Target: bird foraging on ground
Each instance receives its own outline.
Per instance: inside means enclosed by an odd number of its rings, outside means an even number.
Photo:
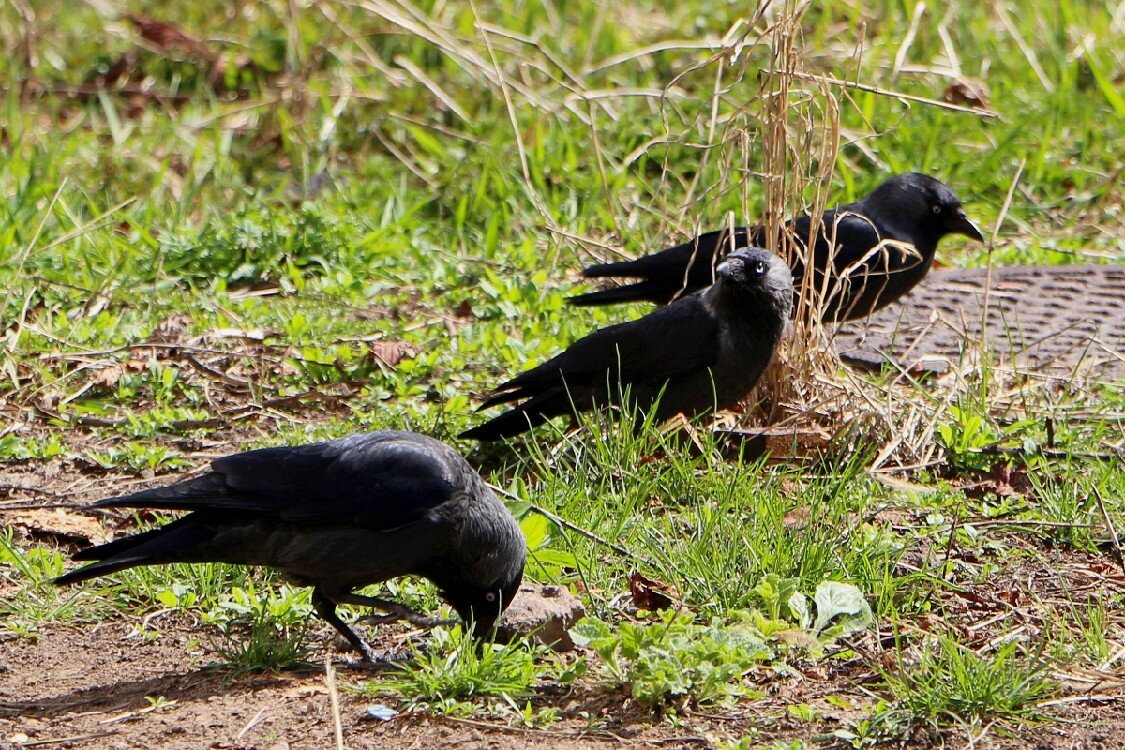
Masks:
[[[803,262],[799,257],[791,264],[797,296],[810,281],[824,323],[861,319],[902,297],[921,281],[931,267],[938,242],[947,234],[962,234],[980,242],[984,237],[968,217],[955,193],[937,179],[916,172],[892,176],[862,200],[826,211],[816,227],[807,215],[788,222],[786,228],[803,253],[808,244],[811,230],[817,232],[813,248],[813,272],[807,280]],[[588,306],[645,301],[662,305],[712,284],[715,265],[734,248],[766,245],[764,226],[709,232],[681,245],[629,261],[592,265],[583,271],[588,278],[637,278],[637,282],[571,297],[571,305]]]
[[[588,335],[551,360],[499,386],[480,408],[520,401],[515,408],[463,433],[461,437],[490,441],[512,437],[558,416],[623,403],[626,392],[630,403],[644,413],[655,407],[655,419],[663,420],[678,414],[693,416],[732,406],[748,394],[770,361],[790,315],[793,296],[791,271],[779,257],[759,248],[744,248],[731,253],[716,269],[716,282],[701,292],[680,299],[635,321],[614,325]]]
[[[210,472],[189,480],[95,503],[95,508],[153,508],[191,512],[168,525],[80,551],[73,559],[94,562],[54,580],[65,585],[141,565],[183,562],[219,562],[273,567],[300,585],[314,586],[312,602],[319,616],[332,625],[368,662],[377,660],[372,650],[335,612],[339,604],[373,608],[386,613],[375,621],[405,619],[423,626],[437,623],[404,605],[353,591],[406,574],[428,578],[476,636],[488,636],[519,587],[525,562],[525,540],[515,519],[468,463],[450,447],[431,438],[408,432],[385,430],[311,444],[261,449],[215,459]]]

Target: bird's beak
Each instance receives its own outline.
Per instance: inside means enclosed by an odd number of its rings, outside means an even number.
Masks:
[[[715,269],[716,276],[733,280],[738,280],[741,270],[741,261],[737,260],[727,259],[720,263]]]
[[[493,618],[490,622],[476,621],[470,626],[470,632],[473,638],[480,643],[490,642],[496,640],[498,633],[498,627],[499,618]]]
[[[955,233],[959,233],[979,242],[983,242],[984,238],[982,234],[975,224],[968,217],[963,208],[958,208],[954,214],[948,226],[948,231]]]

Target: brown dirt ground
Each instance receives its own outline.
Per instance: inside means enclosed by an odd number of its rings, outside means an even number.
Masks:
[[[198,647],[201,631],[186,618],[168,616],[159,625],[159,635],[150,640],[139,640],[131,624],[122,619],[90,627],[45,627],[37,639],[10,639],[0,644],[0,748],[40,747],[129,749],[138,748],[241,750],[273,750],[334,747],[334,719],[324,673],[318,671],[236,675],[208,664],[215,658]],[[515,729],[501,720],[455,720],[405,713],[387,722],[363,720],[364,708],[378,701],[354,693],[350,687],[365,676],[336,659],[342,730],[347,748],[464,748],[468,750],[506,750],[510,748],[713,747],[716,741],[738,738],[757,728],[760,742],[791,738],[824,739],[854,712],[834,708],[823,699],[839,690],[844,675],[820,668],[775,684],[772,697],[722,714],[698,712],[687,717],[686,726],[675,727],[624,703],[621,697],[587,690],[547,700],[563,709],[564,719],[549,730]],[[1064,704],[1057,723],[1014,739],[992,734],[976,747],[1109,750],[1125,744],[1125,710],[1111,699]],[[783,707],[797,698],[820,708],[825,719],[817,725],[804,724],[788,717]],[[578,714],[586,710],[602,718],[592,731]],[[966,744],[954,737],[945,746],[963,748]],[[147,699],[163,698],[158,708]]]
[[[335,747],[334,719],[323,669],[238,675],[216,666],[222,658],[206,649],[217,633],[183,614],[157,616],[143,638],[137,632],[137,618],[124,614],[95,625],[42,625],[34,638],[15,638],[0,625],[0,750],[35,747],[274,750]],[[559,707],[563,718],[547,731],[513,726],[511,716],[462,720],[405,712],[388,722],[363,719],[366,707],[381,702],[400,708],[396,700],[367,698],[352,688],[370,674],[349,669],[331,630],[317,625],[308,638],[323,649],[313,658],[333,657],[340,686],[340,718],[346,748],[454,748],[479,749],[641,747],[700,748],[754,734],[754,746],[803,738],[813,747],[846,747],[830,734],[865,714],[873,703],[872,670],[858,659],[845,663],[824,662],[784,676],[768,669],[751,676],[766,697],[728,710],[681,711],[681,722],[675,725],[588,681],[574,691],[544,689],[534,700],[535,708]],[[1048,547],[1024,535],[989,529],[1005,549],[1022,548],[1026,553],[982,583],[974,571],[985,562],[954,549],[960,588],[940,595],[945,627],[956,625],[970,647],[1009,637],[1034,637],[1048,627],[1050,606],[1125,592],[1125,576],[1106,556]],[[0,467],[0,522],[15,529],[20,544],[47,543],[70,549],[113,533],[117,518],[108,515],[98,518],[58,509],[18,510],[9,505],[67,500],[84,502],[153,483],[153,476],[129,477],[69,461],[55,460]],[[1055,722],[1009,739],[994,728],[972,742],[958,735],[902,743],[906,747],[1101,750],[1125,747],[1125,668],[1110,672],[1058,675],[1065,687],[1060,704],[1051,708]],[[802,722],[787,714],[787,706],[806,702],[819,710],[819,722]],[[368,633],[377,648],[402,647],[402,630]],[[230,435],[207,449],[221,455],[239,446]],[[892,635],[883,632],[867,645],[877,651]],[[842,709],[826,700],[833,696],[848,698],[850,709]],[[903,562],[925,567],[923,551]],[[940,625],[918,618],[919,630]],[[894,516],[891,524],[909,523],[907,516]]]

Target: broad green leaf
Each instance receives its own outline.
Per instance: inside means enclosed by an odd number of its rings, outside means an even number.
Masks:
[[[814,598],[817,614],[813,629],[813,633],[819,633],[837,617],[843,618],[838,624],[843,627],[843,634],[856,632],[865,628],[873,621],[873,615],[860,590],[855,585],[834,581],[823,581],[818,585]]]

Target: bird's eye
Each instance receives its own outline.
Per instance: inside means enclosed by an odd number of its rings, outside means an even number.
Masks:
[[[766,264],[761,261],[756,261],[754,268],[754,272],[756,276],[764,276],[766,272]]]
[[[934,214],[941,214],[943,209],[941,205],[939,204],[933,204],[932,206],[932,210]]]
[[[486,601],[490,603],[495,602],[497,597],[494,592],[488,592],[485,596]]]

